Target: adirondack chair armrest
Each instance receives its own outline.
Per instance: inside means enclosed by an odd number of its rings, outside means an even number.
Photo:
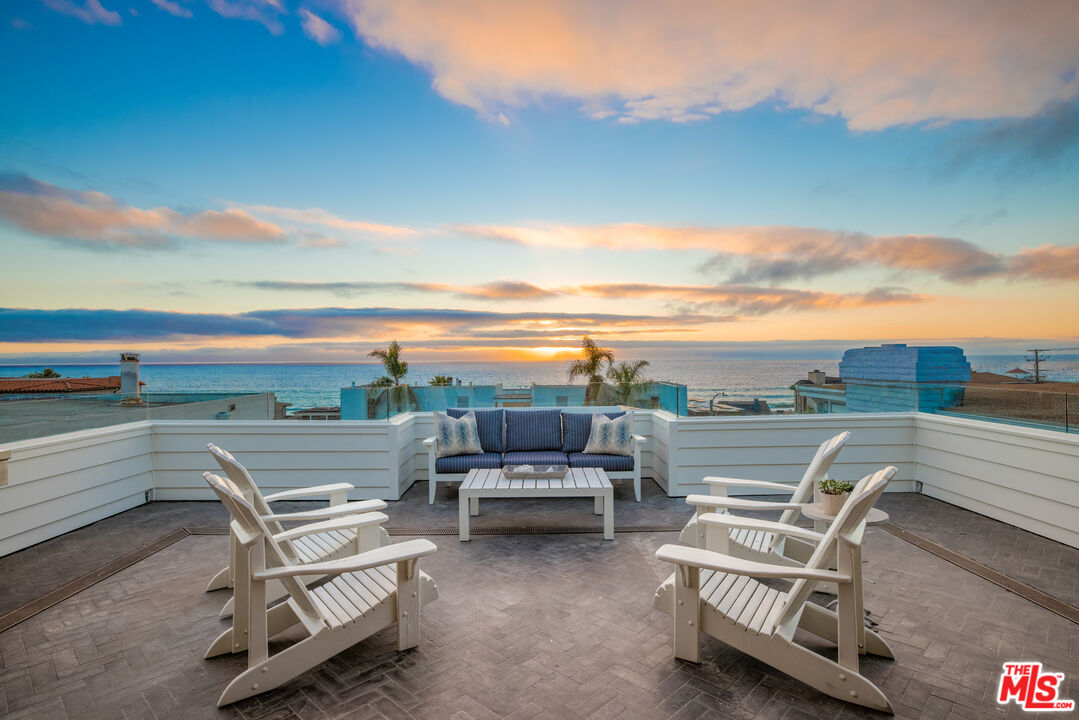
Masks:
[[[315,523],[308,524],[279,533],[273,536],[278,542],[294,540],[305,536],[324,532],[357,528],[373,525],[379,525],[388,520],[388,516],[380,512],[371,512],[357,515],[351,515]]]
[[[723,508],[735,510],[758,511],[762,510],[767,511],[773,510],[777,511],[802,508],[803,504],[797,503],[761,501],[720,496],[693,494],[686,497],[687,504],[697,506]]]
[[[777,490],[792,494],[796,489],[795,485],[766,481],[709,476],[702,479],[703,482],[715,488],[741,487],[758,489]]]
[[[698,523],[711,526],[755,530],[762,530],[819,543],[824,538],[822,534],[809,529],[783,523],[738,516],[726,513],[706,513],[698,517]]]
[[[777,565],[746,560],[706,550],[673,544],[665,544],[656,551],[656,559],[682,566],[688,566],[759,578],[803,579],[839,583],[851,583],[851,577],[831,570]]]
[[[356,501],[307,511],[273,514],[262,516],[264,521],[304,521],[317,520],[384,510],[388,507],[384,500],[370,500]]]
[[[337,493],[346,492],[356,487],[350,483],[334,483],[325,485],[303,488],[298,488],[279,492],[264,496],[264,501],[271,502],[315,495],[330,495]]]
[[[380,566],[413,560],[434,553],[437,548],[435,544],[425,539],[417,539],[385,546],[336,560],[302,565],[293,565],[274,568],[252,573],[253,580],[270,580],[296,576],[315,575],[336,575],[351,572],[357,572]]]

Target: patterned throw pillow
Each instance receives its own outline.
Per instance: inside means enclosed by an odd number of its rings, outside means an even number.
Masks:
[[[455,419],[443,413],[434,411],[435,422],[436,458],[482,453],[477,426],[475,412],[468,412],[459,419]]]
[[[604,454],[628,456],[633,454],[633,445],[632,428],[633,416],[628,414],[612,420],[603,415],[595,414],[592,418],[591,431],[583,453],[590,454]]]

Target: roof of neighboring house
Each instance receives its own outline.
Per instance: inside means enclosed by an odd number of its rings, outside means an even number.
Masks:
[[[45,394],[91,392],[100,391],[119,391],[121,380],[119,376],[100,378],[0,378],[0,393],[22,393],[31,394],[38,393]]]

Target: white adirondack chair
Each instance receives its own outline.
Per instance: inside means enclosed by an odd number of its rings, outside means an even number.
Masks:
[[[273,533],[284,532],[283,521],[307,522],[385,510],[388,504],[381,500],[347,502],[347,492],[354,487],[347,482],[285,491],[263,496],[248,470],[230,453],[209,442],[207,448],[232,482],[238,487]],[[284,541],[283,552],[292,562],[307,563],[319,562],[388,544],[389,536],[379,524],[356,527],[337,528]],[[330,505],[309,511],[274,514],[268,503],[312,495],[330,495]],[[229,565],[217,573],[208,584],[206,592],[234,586],[237,540],[234,535],[230,541]],[[287,591],[278,582],[268,587],[268,602],[283,598]],[[221,611],[222,618],[233,611],[233,599],[229,599]],[[310,577],[305,580],[311,585],[318,577]]]
[[[799,483],[794,485],[766,481],[713,477],[706,477],[702,480],[710,486],[711,495],[691,495],[685,500],[697,510],[680,534],[680,542],[694,547],[705,548],[705,530],[699,520],[702,515],[719,511],[783,511],[778,523],[790,526],[797,519],[801,505],[812,501],[814,490],[819,480],[824,478],[850,436],[850,432],[843,432],[827,440],[820,445]],[[814,544],[797,537],[775,532],[767,527],[768,523],[753,521],[749,524],[731,525],[727,534],[717,533],[712,535],[712,544],[708,549],[752,560],[799,566],[806,562],[815,548]],[[777,490],[791,494],[786,503],[726,497],[729,487],[740,487],[764,490]]]
[[[774,522],[774,531],[815,542],[815,550],[804,567],[758,562],[673,543],[661,547],[656,554],[658,559],[676,564],[676,571],[658,588],[652,606],[671,615],[674,621],[674,655],[687,661],[699,662],[699,632],[704,632],[837,699],[891,713],[891,704],[878,687],[859,673],[859,655],[867,652],[889,658],[895,657],[885,641],[864,625],[861,586],[861,545],[867,514],[894,474],[896,467],[887,467],[861,480],[825,534]],[[794,633],[799,628],[838,644],[837,662],[794,642]],[[816,581],[838,584],[838,605],[836,613],[808,601]],[[724,534],[741,520],[726,514],[709,514],[701,518]],[[762,583],[756,578],[781,578],[794,581],[786,592]],[[838,570],[827,569],[834,562]]]
[[[217,704],[223,706],[275,688],[396,622],[399,651],[417,646],[420,636],[420,607],[438,598],[436,583],[418,568],[418,559],[436,551],[436,545],[422,538],[385,546],[329,561],[310,564],[295,564],[285,555],[283,543],[324,528],[352,527],[370,520],[361,515],[346,516],[275,535],[235,484],[209,472],[203,476],[232,514],[232,529],[240,543],[236,584],[237,604],[233,627],[220,634],[204,657],[247,651],[249,668],[234,679],[223,692]],[[307,636],[270,657],[268,639],[299,623]],[[280,580],[288,591],[288,600],[267,609],[267,583]],[[331,578],[310,589],[299,578],[315,575]]]

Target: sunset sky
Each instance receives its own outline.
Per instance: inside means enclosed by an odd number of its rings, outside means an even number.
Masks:
[[[631,355],[706,353],[741,342],[920,341],[1022,350],[1034,341],[1079,345],[1079,2],[822,2],[724,3],[285,0],[30,0],[0,4],[0,361],[112,358],[118,349],[140,350],[149,360],[360,361],[367,350],[396,337],[415,359],[561,359],[585,332]]]

